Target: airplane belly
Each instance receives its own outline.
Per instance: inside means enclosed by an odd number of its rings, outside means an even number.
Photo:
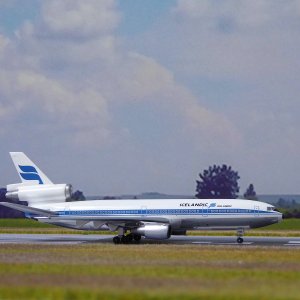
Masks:
[[[270,215],[268,216],[261,216],[254,218],[254,221],[252,218],[250,225],[251,228],[257,228],[266,226],[270,225],[275,224],[281,221],[282,217],[280,216],[276,216]]]
[[[186,218],[182,219],[181,224],[181,228],[186,229],[206,229],[204,228],[210,229],[214,228],[219,229],[247,227],[248,228],[254,228],[261,227],[276,223],[278,222],[278,216],[255,216],[257,217],[246,215],[227,215],[225,216],[213,216],[215,217],[207,216],[202,216]]]

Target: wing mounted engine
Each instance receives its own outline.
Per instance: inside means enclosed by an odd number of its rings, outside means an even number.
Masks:
[[[132,230],[132,233],[137,234],[143,236],[145,236],[145,238],[152,239],[167,239],[170,237],[171,233],[171,228],[169,224],[158,224],[146,223],[139,227]]]

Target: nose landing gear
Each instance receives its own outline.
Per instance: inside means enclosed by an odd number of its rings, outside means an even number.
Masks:
[[[244,240],[243,239],[242,237],[238,237],[237,239],[237,243],[242,244]]]
[[[238,230],[237,228],[237,243],[242,244],[244,241],[243,237],[244,233],[244,229],[243,228],[239,228]]]

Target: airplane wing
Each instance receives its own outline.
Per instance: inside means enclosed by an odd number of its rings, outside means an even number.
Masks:
[[[91,221],[98,223],[110,225],[108,226],[114,228],[120,227],[133,228],[139,227],[137,226],[141,225],[139,224],[144,222],[149,223],[154,223],[167,224],[170,222],[167,218],[151,216],[70,216],[72,217],[64,216],[60,216],[56,219],[63,220],[76,220],[77,223],[81,224],[85,224]]]
[[[110,231],[115,231],[119,229],[117,228],[136,229],[144,224],[169,225],[170,221],[166,218],[157,218],[133,217],[135,218],[126,217],[110,218],[106,216],[101,218],[90,217],[84,218],[86,219],[76,217],[71,219],[76,221],[77,229],[82,229],[87,224],[91,222],[94,224],[94,230],[100,229],[102,225],[107,225]],[[59,218],[54,217],[51,222],[53,225],[57,225],[62,226],[59,223],[55,224],[55,221],[58,220],[63,221]],[[66,220],[68,219],[63,219]]]
[[[0,205],[4,206],[21,211],[25,213],[30,214],[41,216],[49,218],[56,218],[60,220],[76,220],[77,223],[85,224],[91,221],[98,222],[109,225],[114,230],[119,227],[135,228],[142,222],[159,223],[164,224],[168,224],[169,220],[165,218],[153,216],[76,216],[60,215],[59,212],[55,212],[47,210],[35,208],[14,203],[4,202],[0,202]]]
[[[0,202],[0,205],[4,206],[21,211],[25,213],[37,214],[38,215],[48,217],[56,216],[59,215],[55,212],[50,211],[26,206],[14,203],[4,202]]]
[[[59,215],[60,220],[69,220],[71,219],[76,220],[80,220],[101,221],[112,221],[110,222],[117,221],[138,222],[138,221],[151,222],[158,222],[164,223],[168,222],[168,219],[163,217],[151,216],[78,216],[74,215],[70,216],[65,216]]]

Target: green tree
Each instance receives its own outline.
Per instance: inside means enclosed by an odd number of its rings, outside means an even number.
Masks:
[[[257,200],[257,196],[255,191],[253,183],[252,185],[251,183],[244,194],[244,198],[250,200]]]
[[[86,199],[82,191],[78,190],[73,193],[70,201],[82,201],[86,200]]]
[[[224,165],[220,166],[215,165],[210,167],[206,170],[199,174],[200,180],[197,180],[197,184],[196,191],[197,192],[196,197],[202,199],[232,199],[237,198],[239,191],[238,181],[240,178],[237,172],[231,169],[231,166]]]

